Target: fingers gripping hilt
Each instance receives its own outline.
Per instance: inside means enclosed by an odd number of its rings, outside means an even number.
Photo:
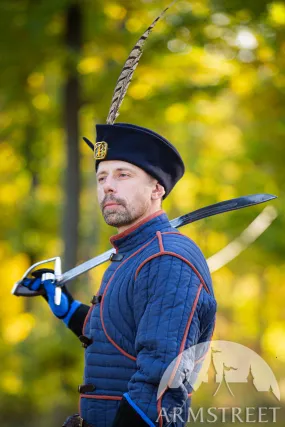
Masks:
[[[44,289],[40,289],[36,291],[29,289],[25,286],[23,284],[24,279],[31,277],[41,277],[45,280],[50,279],[52,274],[55,281],[59,281],[62,275],[61,262],[60,257],[56,257],[38,262],[29,267],[20,280],[16,282],[12,289],[11,293],[16,296],[23,296],[32,297],[46,294]],[[56,286],[55,293],[55,304],[59,305],[61,298],[61,288],[58,286]],[[54,269],[36,269],[38,267],[51,262],[54,263]]]

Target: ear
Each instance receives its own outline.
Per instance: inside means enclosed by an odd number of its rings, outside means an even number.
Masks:
[[[163,186],[157,182],[152,192],[151,196],[152,200],[157,200],[162,198],[165,193],[165,190]]]

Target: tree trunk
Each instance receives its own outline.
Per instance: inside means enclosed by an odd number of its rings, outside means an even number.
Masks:
[[[82,18],[79,3],[75,2],[68,7],[66,18],[66,44],[68,53],[66,65],[67,73],[67,79],[64,91],[64,109],[66,136],[67,139],[66,144],[67,165],[65,179],[65,203],[63,217],[64,260],[64,270],[68,269],[76,265],[77,257],[78,235],[79,213],[80,183],[79,135],[79,127],[78,114],[80,106],[80,93],[79,80],[77,70],[77,65],[81,47],[81,36]]]

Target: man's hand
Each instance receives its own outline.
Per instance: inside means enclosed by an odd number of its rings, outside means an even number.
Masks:
[[[91,425],[86,423],[80,416],[79,414],[74,414],[74,415],[69,417],[64,423],[62,426],[63,427],[92,427]]]
[[[31,290],[37,291],[44,288],[45,293],[44,297],[47,301],[53,314],[60,319],[62,319],[67,326],[72,315],[81,304],[79,301],[75,301],[72,296],[67,290],[64,285],[61,289],[62,293],[59,305],[55,304],[56,282],[54,272],[53,270],[43,268],[36,271],[32,273],[33,278],[25,278],[21,284]]]

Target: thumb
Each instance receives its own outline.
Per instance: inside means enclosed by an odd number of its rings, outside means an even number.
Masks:
[[[55,291],[55,284],[54,282],[50,280],[45,280],[47,281],[43,281],[42,283],[47,295],[49,303],[51,298],[54,299]]]
[[[44,289],[45,288],[48,300],[48,303],[54,315],[60,318],[63,318],[68,313],[70,306],[70,305],[69,301],[67,297],[63,292],[61,295],[61,300],[60,305],[55,304],[54,298],[55,294],[56,285],[55,281],[47,280],[43,282]]]

